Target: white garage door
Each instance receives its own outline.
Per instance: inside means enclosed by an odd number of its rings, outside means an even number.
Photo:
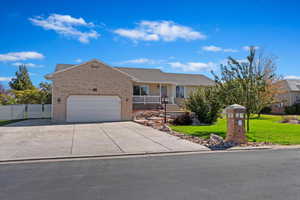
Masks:
[[[67,98],[67,122],[89,122],[112,121],[121,121],[121,101],[119,97],[115,96],[100,96],[80,95],[73,95]]]

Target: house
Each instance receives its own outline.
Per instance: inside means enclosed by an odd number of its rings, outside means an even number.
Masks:
[[[203,75],[187,74],[163,73],[160,69],[148,69],[132,68],[112,67],[95,59],[78,65],[58,64],[54,73],[45,76],[46,78],[53,81],[52,117],[54,121],[61,122],[82,122],[105,121],[111,121],[132,120],[132,114],[134,109],[138,109],[149,108],[161,105],[162,96],[167,98],[170,105],[180,104],[189,94],[192,91],[198,87],[212,86],[215,82]]]
[[[280,90],[280,92],[277,97],[279,103],[275,104],[271,106],[272,110],[272,113],[283,114],[284,112],[284,107],[289,106],[290,106],[296,103],[300,103],[300,80],[294,79],[286,79],[284,80],[279,81],[275,84],[277,84]]]

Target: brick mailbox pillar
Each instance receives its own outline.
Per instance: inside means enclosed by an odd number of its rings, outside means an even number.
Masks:
[[[234,142],[240,144],[246,143],[247,141],[245,133],[245,118],[246,108],[240,105],[236,104],[229,106],[226,108],[227,120],[227,129],[226,142]]]

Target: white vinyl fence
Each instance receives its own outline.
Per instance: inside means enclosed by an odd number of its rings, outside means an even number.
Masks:
[[[0,120],[6,120],[25,119],[44,118],[50,118],[51,116],[51,104],[43,104],[45,105],[39,104],[19,104],[17,105],[6,105],[0,106]]]

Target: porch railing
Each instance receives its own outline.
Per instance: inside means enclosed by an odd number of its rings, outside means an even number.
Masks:
[[[160,96],[151,96],[147,95],[143,96],[135,96],[134,94],[133,99],[133,103],[138,104],[161,104],[161,100],[162,100]],[[170,103],[174,103],[174,97],[168,97],[168,102]]]
[[[144,95],[146,96],[133,96],[133,103],[149,104],[153,103],[156,104],[160,104],[161,102],[161,97],[159,96],[150,96]]]

